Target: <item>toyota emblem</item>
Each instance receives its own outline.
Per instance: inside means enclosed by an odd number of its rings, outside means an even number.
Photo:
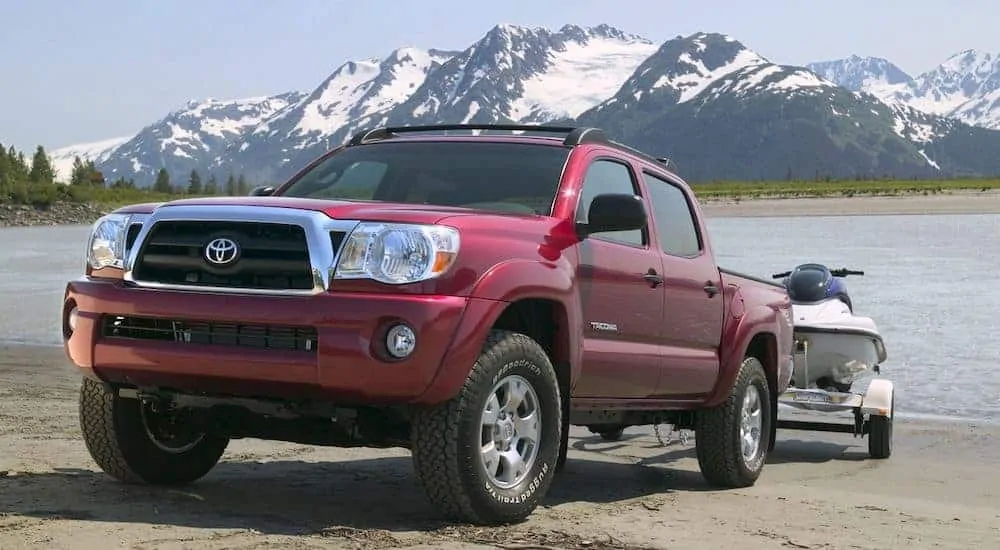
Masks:
[[[239,246],[236,241],[229,238],[220,237],[212,240],[205,246],[204,253],[205,259],[210,263],[219,266],[225,266],[233,263],[238,259],[240,252]]]

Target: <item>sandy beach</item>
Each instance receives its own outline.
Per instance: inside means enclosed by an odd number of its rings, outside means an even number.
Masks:
[[[827,216],[850,215],[889,215],[942,214],[1000,214],[1000,190],[986,191],[958,191],[933,195],[864,196],[805,198],[778,198],[707,200],[700,200],[705,215],[711,217]]]
[[[569,462],[543,506],[527,523],[495,530],[452,525],[437,520],[414,479],[407,450],[335,449],[251,440],[233,441],[221,465],[199,482],[179,491],[120,485],[96,470],[80,438],[76,414],[78,376],[58,348],[7,347],[0,350],[0,548],[149,549],[209,548],[586,548],[590,549],[729,548],[737,541],[742,548],[860,549],[915,548],[987,548],[1000,539],[1000,429],[984,425],[897,421],[894,455],[884,462],[867,460],[865,441],[847,435],[781,431],[777,447],[756,487],[722,492],[708,488],[699,476],[692,442],[660,446],[648,428],[631,428],[622,442],[604,443],[582,430],[574,432]]]

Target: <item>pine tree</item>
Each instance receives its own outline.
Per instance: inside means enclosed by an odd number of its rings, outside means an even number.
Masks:
[[[234,175],[230,173],[226,182],[225,187],[225,195],[230,196],[235,196],[237,193],[237,184]]]
[[[29,179],[36,184],[41,184],[52,183],[54,180],[54,172],[43,146],[39,145],[33,157],[32,166],[29,175]]]
[[[157,175],[153,188],[154,191],[162,193],[173,193],[173,187],[171,186],[169,174],[165,168],[161,167]]]
[[[214,174],[211,174],[204,187],[204,191],[203,191],[205,195],[213,196],[219,194],[219,189],[217,180]]]
[[[86,172],[86,168],[79,156],[75,156],[73,162],[70,180],[70,185],[82,185],[88,182],[89,178]]]
[[[193,195],[200,195],[203,193],[203,189],[200,176],[196,169],[192,169],[190,173],[188,182],[187,193]]]
[[[242,196],[249,195],[250,191],[250,187],[248,182],[242,173],[238,177],[236,188],[237,186],[237,193]]]
[[[86,183],[91,186],[96,187],[105,187],[107,182],[105,177],[101,171],[97,170],[92,160],[89,160],[83,165],[86,173]]]

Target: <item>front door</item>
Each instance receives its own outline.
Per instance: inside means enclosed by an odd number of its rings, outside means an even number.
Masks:
[[[582,369],[572,395],[582,397],[643,398],[656,394],[661,368],[660,341],[663,309],[663,286],[652,282],[646,275],[659,275],[662,271],[661,255],[649,247],[648,230],[599,233],[588,236],[578,246],[580,260],[577,274],[583,315],[583,338]],[[597,158],[588,166],[577,208],[577,221],[586,221],[591,199],[598,194],[611,193],[641,194],[631,166],[611,158]]]

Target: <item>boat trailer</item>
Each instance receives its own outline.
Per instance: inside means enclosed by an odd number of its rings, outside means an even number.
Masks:
[[[892,445],[892,430],[894,415],[894,386],[892,381],[884,378],[874,378],[863,392],[846,392],[832,391],[816,388],[803,388],[791,387],[778,397],[778,403],[801,410],[824,413],[853,412],[853,423],[843,423],[777,419],[777,429],[783,429],[845,433],[868,437],[869,457],[876,459],[890,458]],[[808,345],[804,342],[797,342],[793,358],[795,370],[807,373],[804,378],[808,381]],[[872,370],[876,375],[880,375],[880,368],[877,364]]]

